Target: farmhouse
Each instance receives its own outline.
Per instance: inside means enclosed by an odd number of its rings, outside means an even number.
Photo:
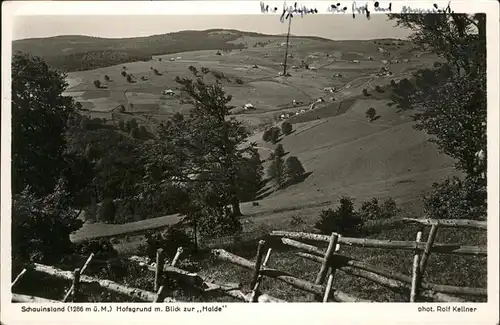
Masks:
[[[173,96],[175,94],[173,90],[169,89],[165,89],[162,93],[162,95],[168,95]]]
[[[255,110],[255,107],[250,103],[246,103],[248,104],[245,104],[243,108],[246,110]]]

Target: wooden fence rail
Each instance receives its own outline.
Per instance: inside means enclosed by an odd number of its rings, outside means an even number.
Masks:
[[[487,230],[487,222],[485,221],[468,220],[460,219],[433,219],[401,218],[402,221],[418,223],[430,226],[435,225],[441,227],[465,228],[476,229],[480,229]]]
[[[136,288],[129,287],[109,280],[104,280],[84,275],[81,275],[79,281],[81,283],[97,286],[119,294],[125,295],[131,298],[140,300],[153,302],[156,296],[156,293],[151,292]],[[73,272],[61,270],[52,266],[35,263],[33,267],[32,271],[44,273],[55,277],[72,281],[74,278]]]
[[[338,243],[350,246],[378,248],[414,251],[419,250],[424,251],[427,243],[418,243],[414,241],[400,241],[382,240],[363,238],[341,237]],[[435,244],[432,248],[432,252],[444,254],[466,255],[487,256],[487,249],[484,247],[470,246],[466,246],[454,244]],[[328,243],[330,239],[329,235],[314,234],[310,233],[281,231],[274,231],[270,234],[273,236],[284,237],[299,239],[325,242]]]

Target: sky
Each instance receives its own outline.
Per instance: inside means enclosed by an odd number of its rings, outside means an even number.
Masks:
[[[218,28],[231,29],[269,34],[283,34],[287,32],[288,23],[280,23],[278,15],[231,15],[179,16],[175,15],[165,16],[153,16],[149,15],[133,16],[62,16],[19,16],[15,18],[13,29],[13,39],[37,38],[64,35],[81,35],[111,38],[119,38],[156,35],[185,30],[202,30]],[[372,14],[370,20],[360,16],[355,19],[348,15],[325,15],[307,15],[302,18],[298,17],[292,21],[291,34],[299,36],[315,36],[338,40],[357,40],[383,38],[406,38],[409,34],[409,30],[395,26],[395,21],[388,21],[387,16],[382,14]]]

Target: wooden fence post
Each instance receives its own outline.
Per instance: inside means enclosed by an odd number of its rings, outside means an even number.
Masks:
[[[14,287],[20,280],[25,274],[27,271],[27,270],[25,267],[17,276],[13,281],[11,284],[11,289],[15,288]]]
[[[323,301],[324,303],[328,302],[328,300],[333,283],[334,275],[335,274],[331,273],[330,274],[328,278],[326,289],[323,297]]]
[[[157,250],[156,259],[156,266],[154,284],[154,292],[158,292],[161,285],[162,273],[164,265],[164,259],[163,250],[164,249],[160,248]]]
[[[76,303],[79,299],[80,287],[80,276],[81,272],[80,268],[76,268],[74,271],[73,284],[72,282],[73,292],[73,297],[72,301]]]
[[[335,246],[334,253],[332,253],[332,257],[330,261],[330,274],[327,281],[327,285],[324,296],[323,297],[323,302],[328,302],[328,300],[332,287],[336,271],[336,267],[331,263],[333,260],[335,256],[334,254],[339,251],[340,251],[340,245],[338,242]],[[342,235],[338,234],[337,241],[337,243],[340,239]]]
[[[330,267],[331,258],[333,255],[337,247],[338,238],[338,234],[336,233],[332,233],[327,250],[326,251],[323,262],[321,266],[321,268],[316,278],[315,283],[316,284],[322,284],[326,278],[327,272]],[[314,295],[316,301],[322,301],[322,297],[318,295]]]
[[[259,274],[255,285],[253,288],[251,297],[250,302],[256,302],[258,297],[259,287],[263,278],[262,274]],[[263,262],[261,267],[266,267],[272,250],[270,247],[267,252],[267,254]]]
[[[265,241],[264,240],[260,240],[258,244],[255,265],[255,269],[250,285],[251,288],[254,288],[257,282],[258,276],[260,271],[264,250]]]
[[[79,275],[83,274],[86,269],[90,263],[94,256],[94,253],[91,253],[85,263],[81,269],[79,273]],[[74,285],[72,285],[68,291],[66,293],[62,301],[62,302],[66,302],[67,301],[74,290]]]
[[[423,276],[432,248],[435,239],[437,234],[438,226],[439,225],[436,224],[432,225],[428,237],[424,251],[421,258],[419,267],[420,269],[420,275]]]
[[[182,247],[178,247],[176,254],[173,259],[171,263],[171,266],[175,266],[179,259],[181,254],[182,254],[183,250],[183,248]]]
[[[418,249],[416,249],[415,252],[413,261],[412,278],[411,287],[410,298],[410,302],[415,302],[418,294],[419,287],[420,269],[419,267],[420,253]],[[416,243],[420,242],[422,236],[422,232],[420,230],[417,234],[416,239]]]
[[[155,298],[154,298],[153,302],[156,303],[159,301],[161,302],[162,300],[161,301],[163,290],[164,290],[164,286],[162,284],[159,289],[157,293]]]

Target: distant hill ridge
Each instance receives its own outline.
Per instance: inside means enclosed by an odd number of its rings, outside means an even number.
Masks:
[[[164,34],[141,37],[117,38],[107,38],[79,35],[65,35],[43,38],[36,38],[13,41],[13,53],[20,51],[43,57],[49,66],[68,72],[87,70],[99,68],[135,61],[146,61],[151,60],[153,55],[160,55],[199,50],[242,49],[246,45],[239,43],[232,43],[232,41],[246,37],[286,37],[282,35],[272,35],[228,29],[211,29],[202,31],[188,30]],[[332,40],[311,36],[293,36],[294,39],[306,39],[333,42]]]

